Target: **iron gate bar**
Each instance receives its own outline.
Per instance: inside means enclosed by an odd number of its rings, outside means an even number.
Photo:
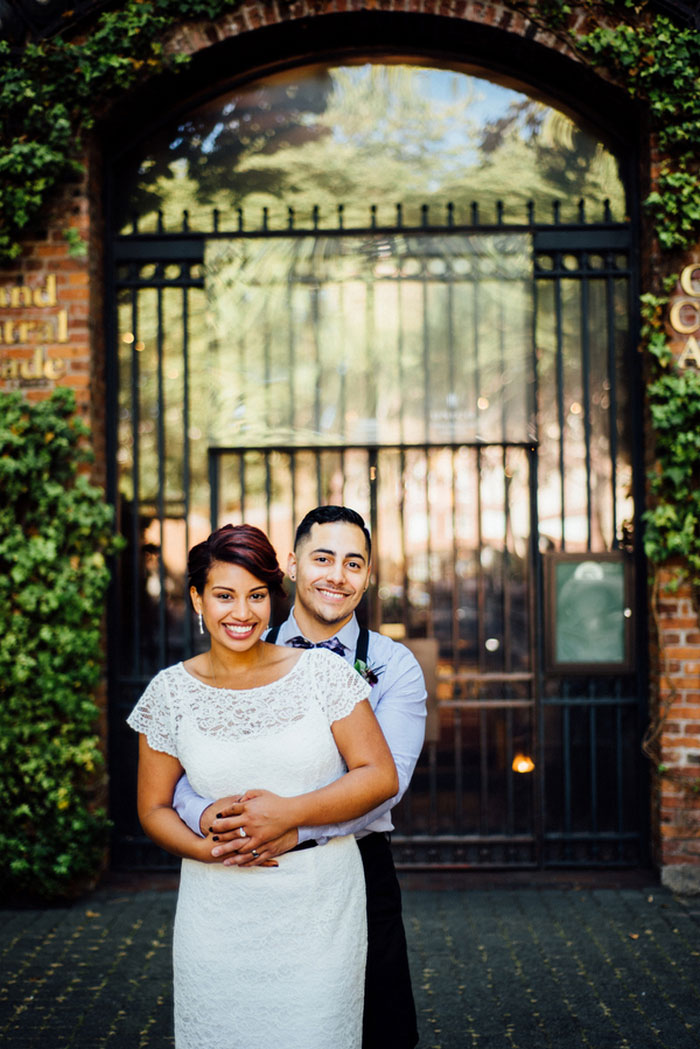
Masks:
[[[587,548],[591,550],[592,534],[592,499],[591,466],[590,373],[589,322],[588,310],[589,306],[589,278],[585,273],[580,282],[580,297],[581,361],[584,426],[584,451],[586,482],[586,508]]]
[[[183,287],[182,296],[183,367],[183,483],[185,538],[185,548],[189,551],[191,545],[190,540],[190,498],[191,476],[190,449],[190,432],[189,351],[189,305],[188,290]],[[186,649],[191,651],[192,645],[192,620],[190,616],[184,616],[184,637]]]
[[[565,438],[564,398],[563,327],[561,278],[557,275],[554,279],[555,308],[556,370],[557,416],[559,431],[559,467],[561,550],[566,550],[566,531],[565,527],[566,513],[565,464],[564,442]]]
[[[624,223],[561,224],[554,232],[548,224],[502,223],[437,225],[408,227],[388,225],[375,227],[369,226],[312,228],[241,230],[228,232],[218,231],[171,231],[140,233],[116,234],[114,242],[114,260],[118,262],[152,259],[192,263],[204,260],[204,242],[249,239],[284,239],[310,237],[345,237],[420,234],[446,235],[453,234],[525,233],[533,235],[533,249],[535,253],[550,253],[563,249],[566,254],[607,250],[627,251],[631,248],[632,236],[631,226]],[[538,276],[546,277],[548,271],[537,272]]]
[[[136,348],[139,340],[138,298],[135,291],[131,293],[131,331],[133,338],[131,345],[132,378],[131,387],[131,395],[133,455],[132,480],[133,496],[131,531],[132,548],[136,552],[140,547],[140,526],[138,509],[140,505],[140,402],[139,398],[140,380],[140,355]],[[136,673],[141,669],[140,650],[141,628],[141,609],[136,601],[132,610],[132,672]],[[140,567],[137,557],[132,558],[132,581],[133,593],[138,593],[140,582]]]
[[[158,462],[158,484],[157,509],[160,526],[160,544],[163,545],[165,513],[165,416],[163,370],[163,291],[158,287],[157,294],[157,408],[158,415],[157,434]],[[159,658],[162,666],[166,664],[166,603],[161,599],[158,603],[159,627]],[[161,596],[166,592],[165,581],[165,564],[163,556],[158,558],[158,570]]]
[[[615,289],[614,278],[610,275],[606,275],[606,320],[607,342],[607,366],[609,385],[609,413],[608,436],[610,449],[611,477],[611,489],[614,494],[617,490],[617,461],[618,449],[617,416],[618,407],[617,398],[617,370],[615,358]],[[613,498],[612,503],[612,549],[617,549],[619,544],[617,522],[617,500]]]

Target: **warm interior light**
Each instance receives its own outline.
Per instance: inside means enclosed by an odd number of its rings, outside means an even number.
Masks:
[[[533,771],[535,767],[532,758],[525,754],[519,753],[515,755],[512,764],[512,771],[519,773],[528,773]]]

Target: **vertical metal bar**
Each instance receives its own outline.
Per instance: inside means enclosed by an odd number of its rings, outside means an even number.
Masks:
[[[305,242],[295,242],[295,251],[291,265],[287,275],[287,299],[286,303],[287,317],[288,411],[287,415],[289,433],[294,434],[296,426],[295,373],[296,358],[295,345],[294,308],[295,276],[295,269],[299,243]],[[296,453],[290,449],[289,455],[291,511],[292,527],[296,527],[297,519],[297,496]]]
[[[544,757],[545,749],[545,726],[543,710],[544,624],[542,565],[539,549],[538,486],[538,445],[532,445],[528,457],[529,526],[529,554],[526,571],[528,598],[530,666],[533,674],[533,711],[534,723],[532,727],[535,756],[536,777],[534,790],[536,855],[538,866],[542,868],[545,862],[544,838],[547,822]]]
[[[448,264],[447,278],[447,354],[448,376],[448,405],[450,424],[449,428],[450,440],[454,443],[456,439],[456,423],[457,411],[455,355],[454,289],[454,275],[452,265],[452,257],[450,256]]]
[[[529,506],[529,529],[528,558],[526,571],[528,584],[529,646],[530,667],[533,674],[533,692],[531,697],[534,703],[532,732],[535,751],[535,776],[534,795],[536,858],[539,869],[543,868],[545,861],[545,834],[547,822],[545,770],[543,756],[545,752],[545,725],[543,708],[544,627],[542,564],[539,548],[539,513],[538,506],[539,388],[538,357],[539,294],[535,267],[534,244],[532,244],[532,322],[531,326],[532,344],[531,370],[532,376],[532,389],[529,426],[533,441],[527,457]],[[528,205],[529,222],[534,222],[534,203]]]
[[[210,448],[208,454],[208,470],[210,501],[210,525],[212,532],[218,528],[219,518],[219,483],[220,459],[216,449]]]
[[[425,483],[424,487],[425,497],[426,531],[426,549],[428,584],[431,611],[428,636],[435,637],[434,619],[435,615],[435,588],[432,567],[432,519],[430,511],[430,475],[431,471],[430,450],[429,446],[425,446],[422,450],[425,463]]]
[[[269,536],[271,532],[272,477],[271,472],[271,454],[273,454],[269,448],[264,451],[265,481],[266,507],[266,534]]]
[[[295,343],[294,309],[295,277],[295,268],[299,242],[295,242],[295,253],[287,275],[287,299],[286,303],[287,315],[287,353],[288,381],[287,385],[288,393],[288,410],[287,414],[289,433],[294,433],[296,421],[295,386],[295,366],[296,362]]]
[[[458,564],[457,511],[457,489],[456,450],[451,448],[451,514],[452,558],[451,573],[452,583],[451,632],[451,643],[450,647],[452,655],[453,671],[458,673],[460,661],[459,641],[460,637],[460,622],[459,618],[460,598],[460,582],[457,569]]]
[[[612,549],[618,549],[617,503],[618,412],[617,393],[617,368],[615,338],[615,285],[613,277],[609,275],[606,280],[607,367],[609,388],[608,432],[610,450],[612,501]],[[608,261],[612,263],[612,252]]]
[[[587,275],[587,256],[583,252],[580,261],[580,267],[584,271],[581,279],[580,320],[583,402],[585,457],[586,491],[587,549],[591,550],[592,538],[592,477],[591,466],[591,411],[590,388],[590,338],[589,315],[590,304],[589,287],[589,279]]]
[[[472,277],[472,313],[473,367],[472,371],[473,377],[473,412],[478,430],[479,408],[479,403],[481,392],[480,360],[479,353],[479,289],[481,276],[478,253],[474,253],[472,257],[473,272]]]
[[[589,743],[590,753],[589,758],[590,792],[591,832],[595,835],[598,831],[598,786],[597,723],[597,710],[593,700],[594,685],[589,686]],[[591,859],[598,859],[598,843],[593,839]]]
[[[510,507],[512,486],[511,469],[508,456],[508,449],[504,446],[502,453],[504,517],[503,556],[500,570],[501,576],[502,608],[502,625],[503,637],[501,650],[503,670],[508,671],[512,670],[511,628],[512,604],[509,540],[512,528]]]
[[[427,446],[430,442],[431,395],[430,376],[430,342],[429,319],[429,272],[423,258],[421,270],[422,304],[422,355],[423,377],[423,394],[424,402],[423,406],[424,440]]]
[[[375,581],[369,592],[370,607],[369,611],[370,629],[379,630],[380,622],[379,590],[381,583],[381,560],[379,556],[379,519],[378,510],[379,500],[380,466],[377,448],[370,448],[368,452],[368,468],[371,533],[373,540],[373,548],[376,552],[373,560]]]
[[[404,279],[401,272],[396,282],[397,302],[397,368],[399,392],[399,441],[402,445],[406,439],[404,410],[405,398],[404,344],[403,309],[402,311]],[[400,266],[400,260],[397,261]]]
[[[559,464],[561,505],[560,509],[561,549],[565,550],[566,546],[565,523],[565,454],[564,450],[565,436],[564,385],[563,323],[562,314],[562,298],[561,279],[558,275],[554,280],[555,301],[556,363],[557,408],[559,432]],[[561,257],[558,252],[555,257],[555,265],[558,271],[563,263]]]
[[[142,576],[143,566],[141,562],[140,497],[141,472],[140,467],[140,421],[141,417],[140,404],[140,378],[139,325],[138,290],[134,288],[131,293],[131,333],[133,337],[131,356],[132,367],[131,382],[131,406],[133,449],[133,462],[132,473],[133,495],[131,530],[132,558],[131,566],[132,608],[132,671],[134,678],[141,673],[141,645],[142,631],[140,595],[143,583]]]
[[[338,359],[340,375],[339,404],[340,425],[339,427],[342,438],[345,442],[347,433],[347,379],[348,369],[346,331],[345,302],[345,285],[341,280],[338,285],[339,299],[339,316],[341,320],[340,343],[338,350]]]
[[[464,830],[464,793],[463,770],[463,746],[462,713],[459,708],[454,708],[453,712],[454,718],[454,733],[453,737],[454,751],[455,797],[455,823],[458,830]]]
[[[314,455],[316,479],[316,491],[317,505],[323,505],[325,501],[324,498],[321,453],[318,449],[314,451]]]
[[[378,411],[378,384],[377,380],[380,363],[376,356],[375,335],[375,288],[372,268],[370,266],[365,281],[365,337],[366,373],[367,379],[364,389],[368,417],[376,420]]]
[[[438,832],[438,794],[437,786],[438,776],[438,752],[437,743],[431,741],[428,746],[429,773],[429,828],[434,835]]]
[[[571,860],[571,844],[570,837],[572,830],[572,781],[571,758],[571,726],[570,707],[568,702],[569,696],[569,683],[565,680],[563,685],[562,722],[562,748],[564,784],[564,859]]]
[[[480,822],[479,833],[484,836],[488,834],[490,829],[489,812],[489,772],[488,749],[489,742],[488,723],[488,709],[482,706],[479,710],[479,736],[480,758]]]
[[[408,637],[412,637],[409,595],[409,582],[408,561],[406,541],[406,507],[405,500],[407,487],[406,476],[406,460],[405,449],[401,447],[399,455],[400,485],[399,515],[401,536],[402,575],[402,608],[403,622],[406,628]]]
[[[314,283],[310,290],[311,294],[312,335],[314,350],[314,359],[316,367],[316,376],[314,392],[314,429],[316,433],[320,433],[321,417],[321,403],[322,373],[321,350],[319,331],[319,305],[320,297],[318,284]]]
[[[158,477],[157,510],[160,526],[159,578],[160,585],[158,625],[158,649],[160,665],[164,666],[167,662],[166,651],[167,612],[166,605],[166,579],[164,557],[163,553],[165,536],[165,412],[164,377],[163,290],[159,288],[157,292],[157,402],[158,420],[157,431]]]
[[[514,755],[513,738],[514,740],[513,713],[513,708],[506,708],[505,713],[506,721],[505,744],[505,763],[506,797],[506,833],[512,836],[515,832],[515,816],[514,781],[515,775],[512,770],[512,764]]]
[[[190,550],[190,494],[191,482],[190,437],[189,340],[189,295],[187,287],[182,289],[183,362],[183,503],[185,534],[185,553]],[[188,600],[186,600],[183,625],[185,653],[189,656],[192,652],[192,619]]]
[[[618,859],[624,859],[624,841],[622,836],[625,829],[625,824],[623,800],[624,796],[623,790],[624,780],[623,752],[622,747],[623,740],[622,705],[618,702],[615,708],[616,752],[616,807],[618,839]],[[620,691],[620,684],[618,679],[617,685],[618,699]]]
[[[486,602],[484,572],[482,560],[483,546],[483,502],[482,497],[483,455],[481,447],[477,447],[475,450],[476,460],[477,492],[476,504],[477,520],[477,651],[476,659],[478,671],[483,670],[483,659],[485,635]]]
[[[241,520],[242,524],[246,519],[246,454],[244,450],[238,452],[239,462],[239,500]]]
[[[271,428],[272,369],[271,358],[271,333],[270,326],[271,322],[270,309],[263,309],[263,329],[262,333],[263,345],[263,369],[264,379],[263,383],[264,427],[268,433]],[[270,304],[268,299],[268,308]]]

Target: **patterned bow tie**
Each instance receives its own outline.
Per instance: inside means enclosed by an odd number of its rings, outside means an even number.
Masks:
[[[326,648],[343,657],[345,653],[345,648],[341,642],[335,637],[323,641],[318,643],[314,643],[300,635],[288,639],[285,643],[289,646],[297,648]]]

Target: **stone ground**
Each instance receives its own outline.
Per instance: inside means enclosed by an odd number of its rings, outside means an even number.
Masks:
[[[639,872],[630,877],[568,876],[403,875],[404,909],[421,1035],[420,1049],[693,1049],[700,1046],[700,897],[676,897],[656,883],[653,875]],[[176,894],[173,879],[112,879],[83,900],[61,907],[0,909],[0,1045],[5,1049],[165,1049],[172,1048],[170,938]]]

